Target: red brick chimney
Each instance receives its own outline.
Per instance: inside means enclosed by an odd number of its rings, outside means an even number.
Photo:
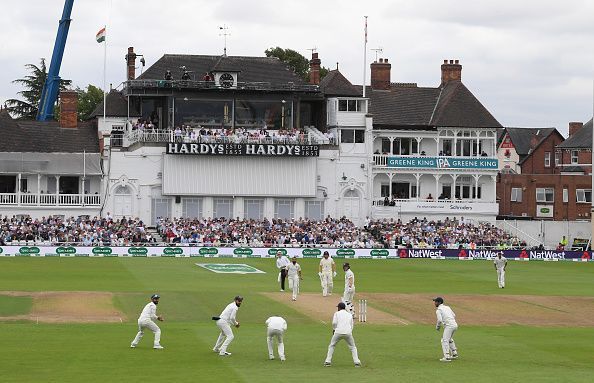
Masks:
[[[312,52],[312,58],[309,63],[310,64],[309,83],[313,85],[319,85],[320,81],[320,73],[321,61],[318,57],[318,53],[316,52]]]
[[[569,137],[573,136],[578,131],[583,127],[583,122],[569,122]]]
[[[459,60],[448,60],[444,60],[444,62],[441,66],[441,81],[442,85],[452,81],[461,81],[461,75],[462,67],[459,63]]]
[[[134,48],[132,47],[128,47],[128,52],[126,56],[127,68],[127,80],[134,80],[135,78],[135,63],[137,55],[134,52]]]
[[[61,91],[60,94],[60,128],[69,128],[73,129],[77,128],[77,122],[78,118],[77,111],[78,99],[78,95],[76,91]]]
[[[374,62],[370,65],[371,71],[371,88],[375,90],[389,90],[391,82],[391,65],[387,59],[380,58],[378,62]]]

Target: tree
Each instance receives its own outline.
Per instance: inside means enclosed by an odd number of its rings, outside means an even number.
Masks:
[[[90,84],[89,84],[86,89],[77,88],[76,90],[78,93],[78,116],[79,120],[84,121],[90,118],[91,114],[95,109],[103,100],[103,91],[99,88]]]
[[[278,47],[270,48],[265,51],[265,55],[268,57],[275,57],[285,63],[300,77],[307,82],[309,81],[309,60],[298,52],[291,49],[285,49]],[[320,80],[329,72],[329,68],[321,67],[320,70]]]
[[[22,96],[25,100],[12,99],[6,100],[7,111],[16,118],[27,119],[35,119],[37,115],[39,103],[42,91],[47,78],[47,70],[44,58],[40,58],[40,66],[33,64],[26,64],[25,67],[29,70],[31,74],[19,79],[12,81],[12,83],[23,85],[24,90],[17,93]],[[62,80],[60,82],[60,90],[66,90],[71,84],[71,80]]]

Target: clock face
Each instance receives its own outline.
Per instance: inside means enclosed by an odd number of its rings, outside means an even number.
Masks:
[[[224,87],[230,87],[234,85],[234,78],[232,74],[228,73],[222,73],[219,79],[219,84]]]

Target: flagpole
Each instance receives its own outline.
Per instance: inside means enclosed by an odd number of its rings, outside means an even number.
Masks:
[[[362,95],[364,99],[366,96],[366,70],[367,62],[366,58],[367,48],[367,20],[368,16],[364,16],[365,20],[365,31],[364,48],[363,77],[363,90]]]
[[[105,32],[104,45],[104,50],[103,71],[103,88],[104,92],[103,103],[103,123],[105,127],[106,121],[106,99],[107,95],[106,80],[106,67],[107,47],[106,24],[104,27]]]

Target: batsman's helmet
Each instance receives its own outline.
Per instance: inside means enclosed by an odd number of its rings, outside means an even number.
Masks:
[[[151,297],[151,300],[155,299],[159,299],[161,297],[157,294],[153,294]]]
[[[441,297],[437,297],[433,299],[433,301],[438,303],[443,304],[444,302],[443,298]]]
[[[346,309],[346,306],[344,302],[339,302],[341,303],[338,303],[337,307],[340,309]]]

